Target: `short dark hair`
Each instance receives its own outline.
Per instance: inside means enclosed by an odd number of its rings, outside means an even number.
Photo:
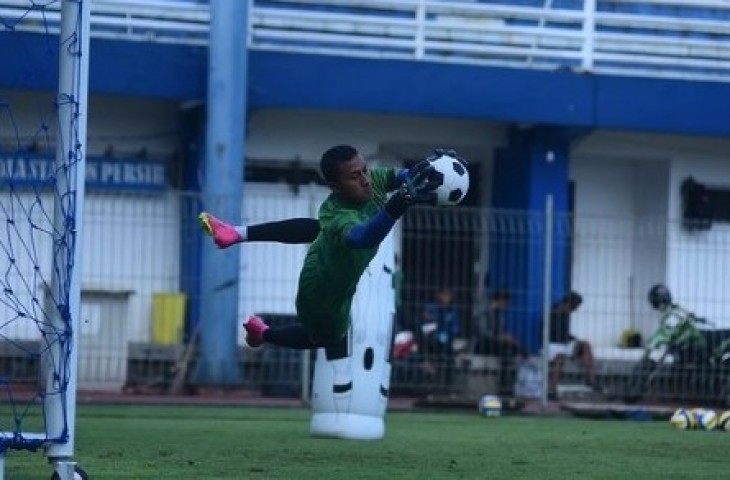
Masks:
[[[353,147],[349,145],[338,145],[328,149],[323,154],[320,161],[320,168],[325,181],[329,182],[333,182],[336,180],[339,173],[339,168],[341,164],[347,162],[355,157],[359,152]]]
[[[583,300],[582,296],[578,293],[574,291],[570,291],[565,297],[563,301],[567,304],[573,309],[576,309],[582,304]]]
[[[491,298],[495,301],[502,301],[509,302],[511,299],[511,295],[510,291],[505,289],[506,290],[498,290],[493,293]]]

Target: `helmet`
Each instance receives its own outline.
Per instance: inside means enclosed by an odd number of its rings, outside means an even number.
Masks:
[[[648,300],[652,307],[657,310],[662,310],[672,305],[672,298],[671,293],[665,285],[661,284],[655,284],[649,291],[648,296]]]

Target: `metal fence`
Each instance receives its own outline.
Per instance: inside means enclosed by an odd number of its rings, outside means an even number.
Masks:
[[[619,218],[459,207],[450,209],[414,208],[398,224],[397,314],[392,355],[392,396],[448,395],[469,400],[487,393],[533,397],[583,395],[627,401],[650,400],[726,403],[729,397],[730,307],[726,290],[730,243],[730,227],[718,223],[708,230],[688,230],[684,224],[662,218]],[[195,296],[182,294],[181,286],[196,283],[191,243],[205,241],[194,218],[199,208],[199,198],[175,193],[146,197],[90,193],[87,205],[83,267],[80,387],[146,392],[192,391],[197,387],[193,374],[197,355],[185,325],[196,321]],[[312,354],[268,348],[253,351],[243,346],[242,334],[237,342],[240,378],[234,387],[269,396],[307,397]],[[256,267],[281,270],[267,273],[266,287],[283,307],[269,309],[276,322],[294,322],[292,301],[301,256],[283,253],[304,246],[270,245],[255,255],[272,261]],[[34,357],[22,354],[33,349],[17,347],[38,341],[30,332],[4,327],[0,351],[0,371],[16,384],[37,382],[38,372]],[[570,328],[556,348],[544,349],[544,338],[555,340],[550,314],[560,299],[573,290],[582,296],[582,304],[570,314]],[[277,219],[290,214],[294,198],[304,197],[305,204],[319,201],[322,192],[310,193],[303,192],[257,199],[261,210],[247,217]],[[673,292],[673,302],[687,310],[658,311],[648,304],[647,291],[661,281]],[[246,259],[246,246],[241,248],[241,281],[259,274]],[[648,350],[658,331],[666,341]],[[242,303],[237,319],[251,311]],[[439,298],[449,305],[438,307]]]

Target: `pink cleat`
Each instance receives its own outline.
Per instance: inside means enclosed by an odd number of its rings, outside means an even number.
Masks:
[[[259,348],[264,342],[264,334],[269,327],[260,316],[252,315],[242,324],[247,333],[245,341],[251,348]]]
[[[218,219],[212,215],[206,212],[201,212],[198,217],[200,223],[205,233],[213,237],[214,242],[219,248],[223,249],[240,242],[244,241],[244,240],[234,227]]]

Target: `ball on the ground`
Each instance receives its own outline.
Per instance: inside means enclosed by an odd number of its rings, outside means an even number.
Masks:
[[[693,408],[689,409],[693,416],[695,420],[695,428],[697,428],[702,429],[701,420],[702,418],[705,414],[707,410],[703,408]]]
[[[730,431],[730,410],[724,412],[719,415],[717,423],[717,428],[721,430]]]
[[[698,427],[705,430],[713,430],[717,427],[718,419],[717,415],[715,411],[710,409],[703,409],[696,415]]]
[[[457,159],[447,154],[444,154],[434,159],[429,160],[434,170],[430,178],[439,185],[435,191],[437,198],[437,204],[440,206],[452,206],[461,202],[467,194],[469,187],[469,173],[465,165]]]
[[[696,419],[694,413],[690,410],[681,408],[676,410],[673,414],[670,419],[670,423],[679,429],[687,430],[692,429],[696,427]]]
[[[478,410],[481,415],[487,417],[496,417],[501,416],[502,412],[502,403],[499,397],[495,395],[485,395],[480,398],[478,405]]]

